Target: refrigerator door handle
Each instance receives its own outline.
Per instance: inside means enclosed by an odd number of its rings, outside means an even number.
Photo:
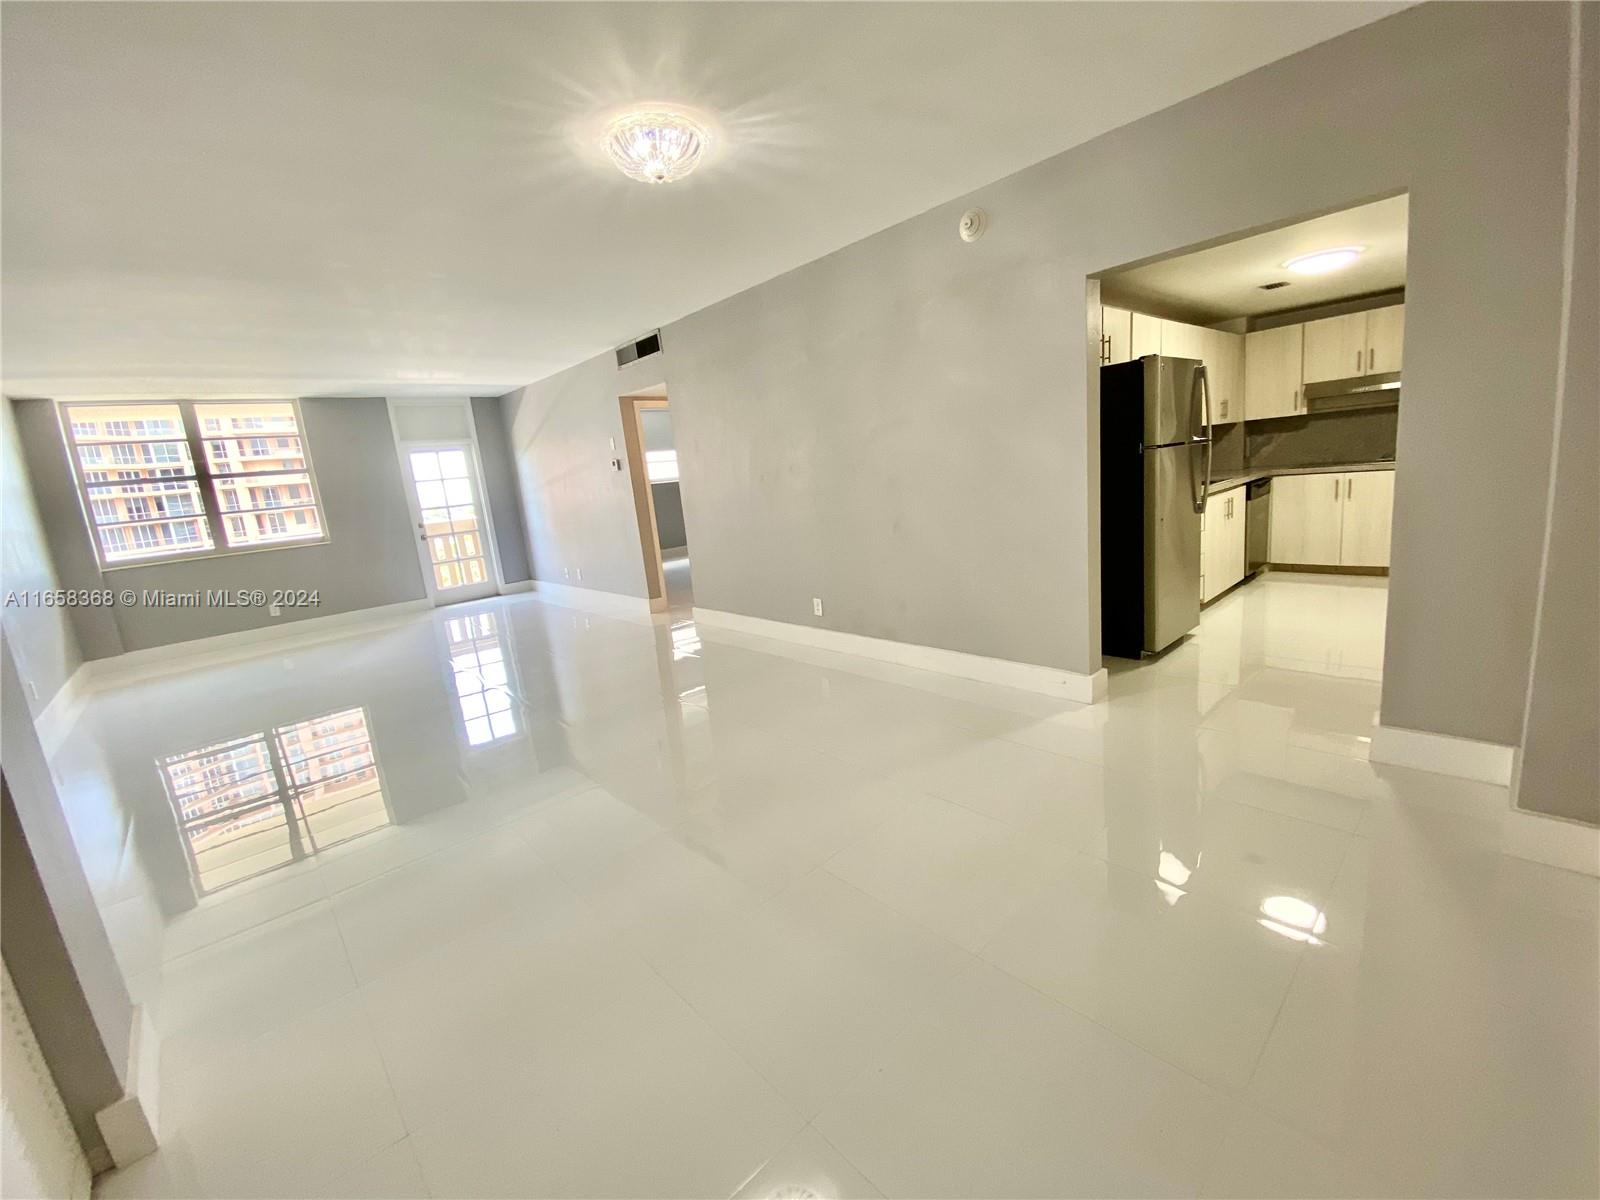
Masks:
[[[1195,513],[1203,513],[1209,497],[1209,480],[1212,464],[1212,428],[1209,383],[1207,369],[1201,362],[1195,370],[1194,385],[1199,391],[1200,403],[1195,410],[1202,418],[1202,435],[1195,438],[1197,443],[1203,439],[1205,450],[1203,475],[1198,481],[1194,480],[1194,454],[1190,454],[1191,484]]]

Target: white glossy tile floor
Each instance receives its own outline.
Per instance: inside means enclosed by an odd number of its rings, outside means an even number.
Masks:
[[[96,697],[55,759],[77,838],[130,985],[162,1034],[162,1151],[96,1186],[109,1196],[708,1196],[1596,1195],[1600,1093],[1596,882],[1501,854],[1504,791],[1366,762],[1379,696],[1385,588],[1373,582],[1275,574],[1208,609],[1197,636],[1159,661],[1114,669],[1108,702],[1093,708],[695,627],[680,610],[654,622],[600,617],[518,596],[122,686]],[[208,747],[194,770],[166,761]]]

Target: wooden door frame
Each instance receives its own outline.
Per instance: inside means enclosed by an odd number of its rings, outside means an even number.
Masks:
[[[667,395],[626,395],[619,397],[627,463],[632,484],[650,607],[653,612],[665,612],[668,604],[655,505],[645,463],[643,435],[640,414],[645,411],[670,409]]]

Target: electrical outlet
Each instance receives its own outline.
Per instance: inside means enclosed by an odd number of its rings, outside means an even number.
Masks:
[[[583,578],[581,567],[576,568],[576,578],[578,582],[582,582]]]
[[[571,577],[571,571],[570,567],[563,567],[564,579],[570,581]]]
[[[275,618],[281,617],[281,605],[274,603],[269,605],[269,616]]]
[[[812,597],[812,603],[813,615],[819,617],[823,615],[823,600],[819,597]]]

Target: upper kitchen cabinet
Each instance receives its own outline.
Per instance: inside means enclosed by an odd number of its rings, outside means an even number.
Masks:
[[[1399,370],[1404,328],[1404,305],[1387,307],[1312,321],[1305,324],[1303,382],[1307,384]]]
[[[1135,359],[1154,354],[1171,353],[1163,350],[1163,320],[1137,312],[1132,312],[1131,317],[1131,341],[1130,358]]]
[[[1303,410],[1301,397],[1302,365],[1305,325],[1287,325],[1272,329],[1250,332],[1244,337],[1244,416],[1250,420],[1298,415]]]
[[[1245,339],[1243,335],[1213,329],[1201,329],[1201,358],[1207,366],[1212,399],[1212,421],[1217,424],[1229,424],[1245,420]]]
[[[1106,365],[1130,361],[1134,356],[1132,352],[1132,313],[1128,310],[1103,305],[1102,311],[1101,364]]]
[[[1347,378],[1364,374],[1367,349],[1367,314],[1363,312],[1326,318],[1304,324],[1304,354],[1302,383],[1308,383]]]
[[[1200,327],[1163,319],[1160,323],[1161,331],[1161,355],[1168,357],[1204,360],[1205,336],[1208,331]]]
[[[1367,374],[1398,372],[1402,369],[1402,356],[1405,321],[1405,306],[1401,304],[1368,311],[1368,345],[1369,353]]]

